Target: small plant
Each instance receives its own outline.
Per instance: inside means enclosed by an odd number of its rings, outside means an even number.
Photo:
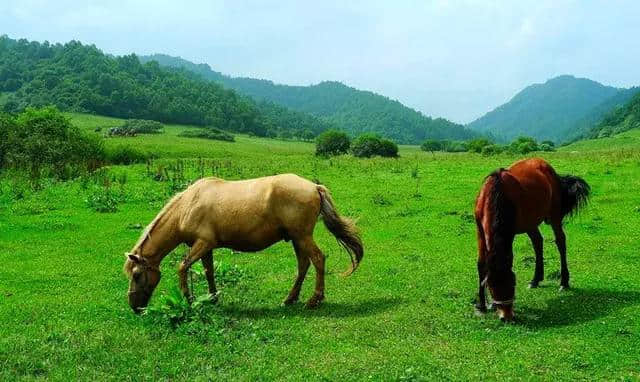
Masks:
[[[215,272],[215,276],[216,282],[222,285],[234,285],[247,276],[243,269],[234,264],[235,265],[228,265],[228,264],[216,261],[214,264]]]
[[[388,206],[392,204],[393,203],[384,196],[384,195],[377,193],[372,196],[372,203],[376,205],[383,206]]]
[[[111,187],[94,187],[88,196],[86,201],[88,206],[97,212],[105,213],[110,212],[116,212],[118,208],[119,199],[112,190]]]
[[[145,309],[144,314],[155,320],[165,321],[175,328],[182,324],[192,322],[208,322],[210,315],[206,308],[211,305],[214,300],[214,296],[210,294],[206,294],[196,297],[191,305],[183,295],[180,289],[174,286],[170,288],[167,294],[161,296],[151,305]]]

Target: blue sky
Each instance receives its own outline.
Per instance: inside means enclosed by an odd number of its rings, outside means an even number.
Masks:
[[[305,85],[327,80],[337,80],[358,88],[374,91],[398,100],[428,115],[445,117],[458,122],[467,123],[508,100],[523,87],[562,74],[571,74],[619,87],[640,86],[640,1],[515,1],[375,1],[310,1],[296,0],[258,1],[179,1],[145,0],[136,1],[2,0],[0,4],[0,34],[40,41],[63,42],[73,39],[94,44],[106,52],[115,54],[140,53],[163,53],[180,56],[195,62],[206,62],[214,69],[230,75],[270,79],[279,83]]]

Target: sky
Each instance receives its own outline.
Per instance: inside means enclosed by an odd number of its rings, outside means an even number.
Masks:
[[[72,39],[95,45],[105,52],[119,55],[163,53],[210,65],[213,69],[229,75],[261,78],[284,84],[307,85],[327,80],[340,81],[350,86],[380,93],[433,117],[444,117],[459,123],[467,123],[507,101],[526,86],[563,74],[589,78],[607,85],[625,87],[640,85],[640,0],[587,1],[554,0],[472,1],[347,0],[201,1],[141,0],[137,1],[23,0],[0,0],[0,34],[37,41],[66,42]]]

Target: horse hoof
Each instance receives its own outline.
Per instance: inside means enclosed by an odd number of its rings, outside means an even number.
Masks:
[[[474,312],[476,316],[481,317],[486,316],[484,315],[488,312],[487,311],[486,307],[480,307],[476,306],[474,309]]]
[[[559,291],[565,291],[570,289],[569,285],[561,285],[559,289]]]
[[[296,299],[290,298],[288,298],[284,300],[281,305],[284,306],[289,306],[294,304],[298,301],[297,297]]]
[[[306,308],[310,309],[314,309],[318,307],[323,299],[324,299],[324,296],[320,296],[314,295],[314,296],[310,298],[306,304]]]
[[[533,289],[538,288],[539,284],[538,282],[530,282],[528,285],[529,290],[530,289]]]
[[[489,305],[487,309],[489,310],[487,311],[494,311],[496,310],[496,306],[492,303],[490,304]]]

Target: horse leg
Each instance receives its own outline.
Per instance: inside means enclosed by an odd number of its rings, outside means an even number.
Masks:
[[[180,288],[186,298],[191,302],[193,298],[188,286],[187,279],[187,273],[193,263],[197,261],[212,250],[213,246],[209,243],[203,240],[197,240],[191,248],[189,253],[180,265],[178,272],[180,283]]]
[[[302,250],[296,240],[294,240],[293,244],[297,260],[297,264],[298,270],[297,276],[292,288],[286,299],[283,301],[283,305],[290,305],[298,301],[300,290],[305,278],[310,265],[310,260],[306,253]]]
[[[216,302],[217,300],[217,291],[215,283],[213,254],[212,250],[202,256],[201,260],[205,271],[205,275],[208,283],[209,292],[213,297],[213,301]]]
[[[478,240],[478,258],[477,262],[478,280],[478,298],[477,302],[475,306],[477,311],[480,313],[486,313],[487,309],[486,305],[486,301],[484,281],[487,275],[487,267],[486,260],[488,253],[487,254],[486,243],[484,233],[480,224],[478,224],[477,232]]]
[[[566,237],[562,227],[562,221],[557,221],[552,223],[552,228],[554,232],[556,244],[560,254],[561,266],[561,277],[560,290],[569,289],[569,278],[570,278],[567,264],[566,253]]]
[[[539,284],[544,278],[543,248],[543,238],[537,226],[534,230],[527,232],[533,246],[536,258],[535,269],[534,276],[532,280],[529,284],[529,288],[537,288]]]
[[[314,266],[316,275],[316,280],[314,294],[306,303],[307,308],[316,308],[324,298],[324,288],[325,284],[324,280],[325,270],[325,257],[321,250],[317,246],[312,237],[308,236],[298,242],[299,250],[310,259]]]

